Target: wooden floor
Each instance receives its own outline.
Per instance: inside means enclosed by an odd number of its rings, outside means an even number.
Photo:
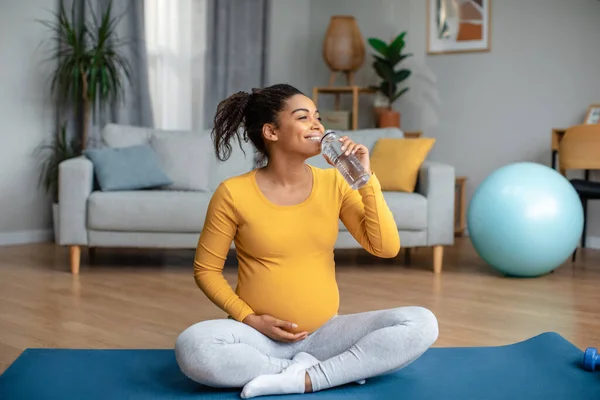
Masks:
[[[193,251],[121,250],[99,249],[92,262],[84,251],[80,277],[74,277],[68,271],[68,250],[50,243],[0,248],[0,374],[28,347],[95,348],[171,348],[178,334],[188,326],[200,320],[223,317],[223,313],[205,299],[192,278]],[[567,263],[551,274],[540,278],[512,279],[502,277],[486,266],[476,255],[467,239],[461,238],[454,247],[446,249],[442,276],[431,273],[431,250],[421,249],[413,255],[410,266],[405,265],[403,255],[394,260],[377,260],[359,251],[344,252],[336,259],[342,302],[340,312],[346,313],[408,305],[422,305],[432,310],[439,319],[440,337],[434,346],[474,346],[501,345],[519,341],[546,331],[558,332],[579,347],[600,346],[600,250],[583,250],[575,264]],[[226,267],[226,279],[234,283],[236,270],[234,262]]]

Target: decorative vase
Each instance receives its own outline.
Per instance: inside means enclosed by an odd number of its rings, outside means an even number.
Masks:
[[[364,40],[355,18],[351,16],[342,16],[340,15],[331,17],[325,36],[323,44],[323,57],[327,65],[332,72],[330,78],[329,85],[333,86],[338,72],[343,72],[346,76],[348,85],[353,85],[353,73],[361,67],[365,58],[365,47]]]
[[[378,118],[378,128],[395,127],[400,128],[401,117],[399,112],[386,108],[377,110]]]

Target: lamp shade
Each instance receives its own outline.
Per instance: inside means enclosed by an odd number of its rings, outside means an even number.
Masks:
[[[323,44],[323,57],[328,67],[335,72],[353,72],[359,69],[364,62],[365,54],[365,46],[363,38],[355,18],[351,16],[332,16],[329,23],[325,36]]]

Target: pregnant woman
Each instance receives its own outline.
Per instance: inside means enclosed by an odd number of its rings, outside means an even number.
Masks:
[[[438,325],[435,316],[424,307],[410,306],[338,316],[339,294],[335,278],[334,249],[340,219],[357,241],[371,254],[384,258],[395,257],[401,248],[397,226],[385,201],[376,175],[371,172],[368,149],[346,137],[342,138],[345,152],[355,154],[371,176],[367,184],[354,191],[335,168],[321,169],[308,165],[305,160],[320,153],[320,142],[324,129],[314,103],[294,87],[279,84],[249,93],[239,92],[219,103],[214,122],[213,140],[219,160],[226,160],[232,151],[231,140],[251,140],[260,158],[261,167],[222,182],[211,199],[197,248],[194,264],[194,280],[210,300],[228,314],[229,318],[196,323],[180,334],[175,345],[176,359],[183,373],[191,379],[204,385],[222,388],[241,388],[241,398],[271,395],[315,392],[350,383],[364,383],[366,379],[402,368],[421,356],[438,338]],[[238,261],[238,279],[236,291],[229,285],[222,272],[231,243],[235,243]]]

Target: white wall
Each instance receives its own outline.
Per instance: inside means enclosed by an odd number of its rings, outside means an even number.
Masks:
[[[36,18],[48,18],[55,7],[55,0],[23,0],[15,1],[3,0],[0,15],[0,52],[3,56],[0,66],[0,153],[0,244],[5,244],[44,240],[51,238],[51,202],[37,183],[39,169],[33,152],[42,141],[51,137],[54,119],[52,105],[48,95],[48,66],[41,62],[46,55],[40,44],[48,35],[44,27],[35,21]]]
[[[322,41],[331,15],[346,14],[355,16],[365,39],[374,36],[388,40],[407,30],[408,52],[415,54],[406,64],[414,71],[408,83],[410,90],[395,106],[402,114],[402,129],[407,130],[421,130],[438,140],[429,157],[455,165],[457,174],[468,176],[468,199],[481,181],[495,169],[510,162],[526,160],[550,164],[550,135],[553,127],[564,127],[581,122],[589,104],[600,102],[600,81],[596,78],[600,67],[599,43],[600,37],[600,2],[593,0],[498,0],[492,1],[492,52],[484,53],[427,56],[426,51],[426,0],[310,0],[309,20],[310,24],[309,63],[305,86],[326,85],[330,74],[322,58]],[[290,67],[294,74],[288,77],[298,80],[296,61],[290,60],[287,64],[282,50],[298,42],[295,37],[287,42],[282,39],[277,43],[279,47],[271,49],[271,59],[277,61],[281,72]],[[365,85],[377,82],[371,66],[371,49],[367,46],[367,55],[364,65],[357,75],[357,83]],[[600,237],[600,202],[590,207],[588,235]],[[362,97],[359,127],[373,126],[371,98]],[[303,26],[301,14],[273,16],[280,26]],[[331,101],[318,106],[332,107]],[[591,243],[600,244],[600,239],[592,239]]]

